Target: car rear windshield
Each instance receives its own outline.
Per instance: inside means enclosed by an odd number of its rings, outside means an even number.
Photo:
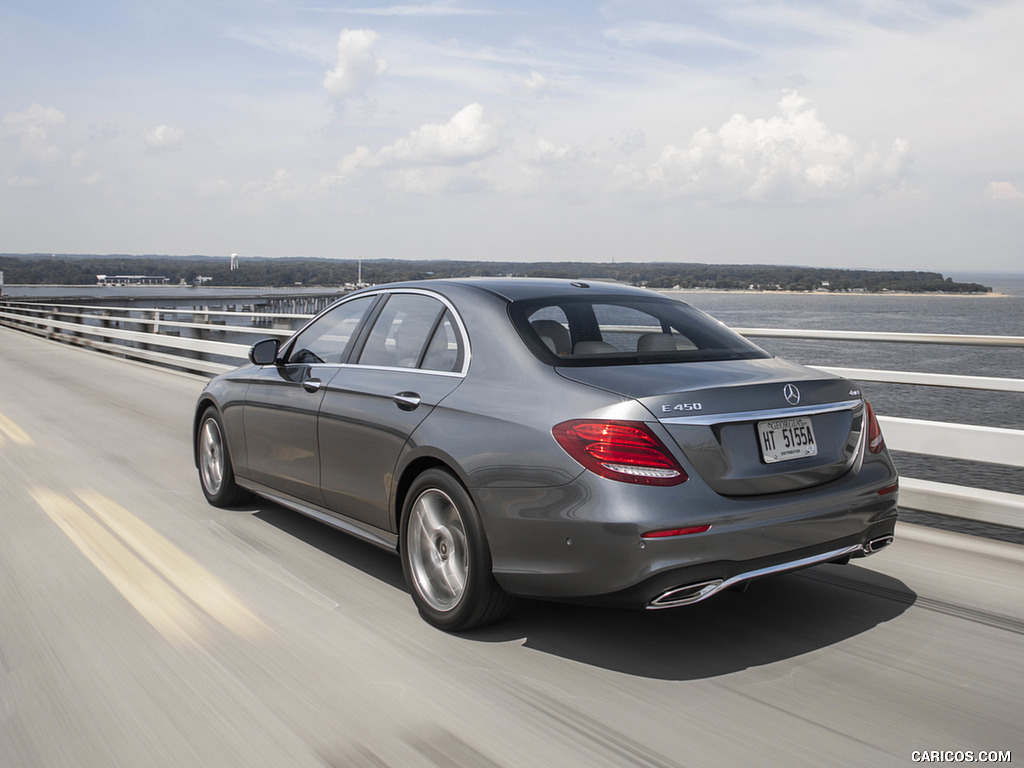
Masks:
[[[685,303],[661,297],[581,296],[575,295],[513,302],[509,308],[511,318],[522,338],[538,358],[552,365],[567,366],[594,366],[689,362],[768,358],[769,354],[711,317]]]

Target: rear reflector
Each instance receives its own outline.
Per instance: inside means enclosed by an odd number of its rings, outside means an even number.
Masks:
[[[706,532],[712,527],[709,525],[687,527],[668,529],[642,533],[640,537],[645,539],[670,537],[687,535]]]
[[[573,458],[587,469],[605,478],[636,484],[663,486],[677,485],[688,480],[687,474],[662,442],[647,425],[640,421],[571,420],[552,427],[552,434],[560,446]]]

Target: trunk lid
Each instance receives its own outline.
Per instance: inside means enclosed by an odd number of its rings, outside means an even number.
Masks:
[[[850,472],[860,460],[864,409],[859,386],[845,379],[774,358],[770,359],[695,363],[559,368],[559,373],[566,378],[638,400],[664,426],[697,474],[717,493],[733,496],[769,494],[796,490],[827,482]]]

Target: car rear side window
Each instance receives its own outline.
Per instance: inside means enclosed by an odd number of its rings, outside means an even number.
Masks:
[[[438,364],[447,348],[447,340],[444,341],[444,350],[439,349],[442,343],[440,339],[428,349],[427,344],[443,324],[442,316],[447,310],[439,300],[419,294],[392,294],[373,325],[358,361],[359,365],[405,368],[418,368],[424,361],[424,354],[434,352],[426,357]]]
[[[446,310],[441,321],[437,326],[425,352],[421,366],[424,369],[445,372],[457,372],[463,368],[464,349],[451,312]]]
[[[573,296],[513,302],[509,309],[512,320],[523,339],[539,358],[553,365],[583,366],[641,364],[765,358],[770,355],[714,319],[685,303],[661,297]]]

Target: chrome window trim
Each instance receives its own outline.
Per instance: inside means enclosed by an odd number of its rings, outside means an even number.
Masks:
[[[337,367],[361,370],[369,370],[391,372],[416,373],[418,374],[439,376],[455,378],[463,378],[467,375],[465,371],[441,371],[429,369],[405,367],[370,365],[364,365],[356,363],[344,363],[336,365]]]
[[[803,416],[807,416],[855,409],[864,402],[860,399],[822,405],[813,405],[787,408],[783,409],[711,414],[701,414],[673,417],[660,420],[662,424],[677,425],[702,425],[706,426],[718,424],[764,420],[769,419],[773,420]]]
[[[346,367],[372,370],[414,372],[453,377],[465,377],[468,372],[472,355],[468,333],[460,315],[454,306],[445,296],[429,290],[413,288],[396,288],[394,289],[376,289],[354,293],[339,300],[311,319],[296,331],[281,345],[281,349],[292,343],[297,336],[320,318],[343,303],[360,298],[385,295],[406,294],[415,294],[427,296],[436,300],[443,304],[453,317],[464,347],[463,365],[461,371],[440,371],[418,368],[362,365],[358,363],[318,363],[317,366],[336,367]],[[305,365],[302,363],[291,363],[287,362],[283,365]]]
[[[321,318],[348,301],[366,297],[378,296],[381,292],[376,292],[372,294],[362,293],[345,296],[334,302],[324,309],[316,314],[298,328],[287,338],[280,343],[278,350],[279,361],[276,365],[291,365],[302,364],[287,361],[280,357],[287,349],[287,354],[292,353],[292,348],[298,336]],[[328,365],[337,366],[337,363],[320,363],[316,365]],[[370,308],[374,308],[372,302]]]
[[[316,368],[368,370],[393,372],[412,373],[457,378],[465,378],[466,373],[460,371],[454,372],[405,367],[360,365],[356,363],[283,363],[283,367],[293,368],[297,367]]]
[[[357,363],[346,363],[342,365],[371,370],[413,371],[438,375],[455,376],[465,376],[469,368],[471,357],[471,348],[468,335],[461,317],[455,307],[445,296],[429,290],[413,288],[396,288],[394,289],[386,289],[360,294],[364,295],[387,295],[408,294],[423,295],[437,300],[445,306],[454,319],[464,347],[463,365],[460,371],[445,372],[419,368],[411,368],[361,365]]]

